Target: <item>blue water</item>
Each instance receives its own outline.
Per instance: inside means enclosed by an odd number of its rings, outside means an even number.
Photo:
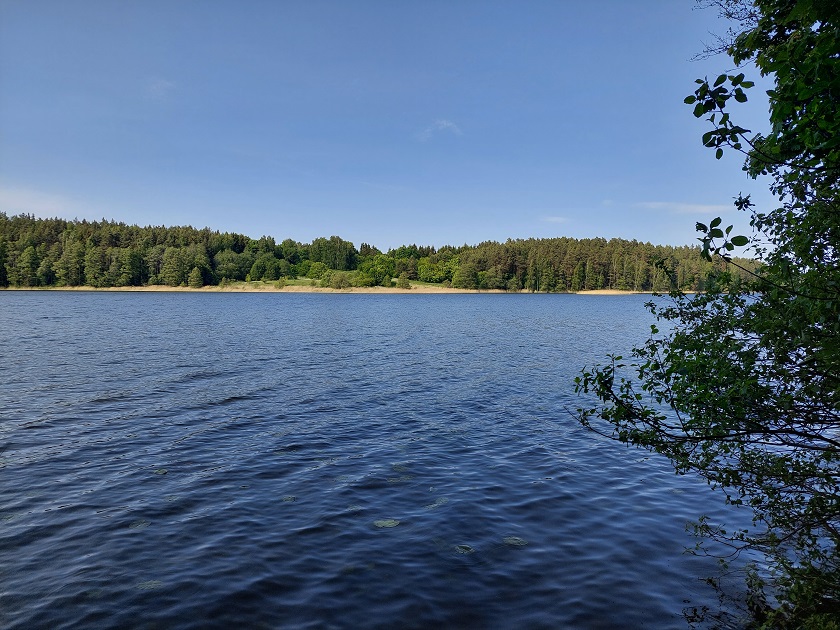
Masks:
[[[683,609],[717,603],[715,593],[699,579],[717,572],[714,561],[682,553],[696,541],[685,533],[685,523],[703,513],[727,523],[745,516],[723,510],[721,498],[695,479],[675,476],[666,462],[581,430],[571,413],[579,404],[571,382],[581,367],[643,340],[651,323],[640,296],[496,295],[385,295],[6,292],[0,293],[0,566],[0,626],[11,628],[114,627],[163,628],[428,628],[685,627]]]

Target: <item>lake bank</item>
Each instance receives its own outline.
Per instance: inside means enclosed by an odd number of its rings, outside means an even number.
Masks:
[[[238,282],[224,286],[208,285],[200,288],[178,287],[159,285],[112,287],[75,286],[67,287],[12,287],[1,289],[7,291],[72,291],[121,292],[180,292],[211,293],[323,293],[396,294],[503,294],[512,292],[500,290],[484,290],[462,289],[431,284],[413,284],[409,289],[394,287],[375,286],[371,287],[352,287],[341,289],[300,284],[289,284],[278,288],[274,283]],[[650,292],[625,291],[612,289],[599,289],[566,294],[589,295],[617,295],[650,294]],[[530,293],[524,290],[519,293]]]

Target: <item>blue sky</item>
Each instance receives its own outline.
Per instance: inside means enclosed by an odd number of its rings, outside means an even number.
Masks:
[[[365,241],[384,250],[408,243],[440,245],[534,237],[619,237],[669,245],[695,242],[694,223],[719,215],[748,234],[747,219],[732,211],[731,199],[741,191],[769,204],[766,182],[748,181],[735,154],[718,161],[699,142],[707,124],[694,119],[682,99],[694,89],[693,79],[733,69],[728,57],[689,61],[715,33],[727,28],[711,10],[695,10],[693,0],[369,0],[0,0],[0,210],[10,214],[116,220],[144,225],[190,225],[305,242],[334,233],[359,245]],[[758,131],[766,125],[766,105],[755,88],[750,102],[732,114],[741,125]]]

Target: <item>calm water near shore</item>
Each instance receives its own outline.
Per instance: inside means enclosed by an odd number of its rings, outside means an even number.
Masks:
[[[675,476],[667,463],[636,449],[627,449],[579,428],[571,412],[579,405],[572,381],[580,368],[644,340],[652,320],[643,305],[651,296],[497,295],[386,295],[185,293],[2,292],[0,298],[0,626],[6,628],[118,627],[161,628],[427,628],[686,627],[682,610],[717,603],[716,594],[699,579],[717,573],[714,561],[681,553],[695,542],[684,525],[702,513],[731,526],[748,520],[695,479]]]

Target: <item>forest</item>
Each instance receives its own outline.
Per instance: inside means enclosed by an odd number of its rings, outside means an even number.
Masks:
[[[666,246],[614,238],[575,239],[566,237],[516,240],[444,247],[406,245],[384,252],[364,242],[358,248],[337,236],[300,243],[288,238],[280,242],[267,235],[255,240],[245,235],[183,226],[140,226],[111,221],[44,219],[25,214],[10,216],[0,211],[0,287],[62,287],[71,286],[116,287],[156,285],[198,287],[241,281],[281,282],[285,279],[306,278],[332,288],[402,285],[414,280],[466,289],[544,292],[571,292],[600,289],[639,291],[704,291],[714,264],[702,258],[700,246]],[[740,260],[741,268],[755,268],[751,260]]]

